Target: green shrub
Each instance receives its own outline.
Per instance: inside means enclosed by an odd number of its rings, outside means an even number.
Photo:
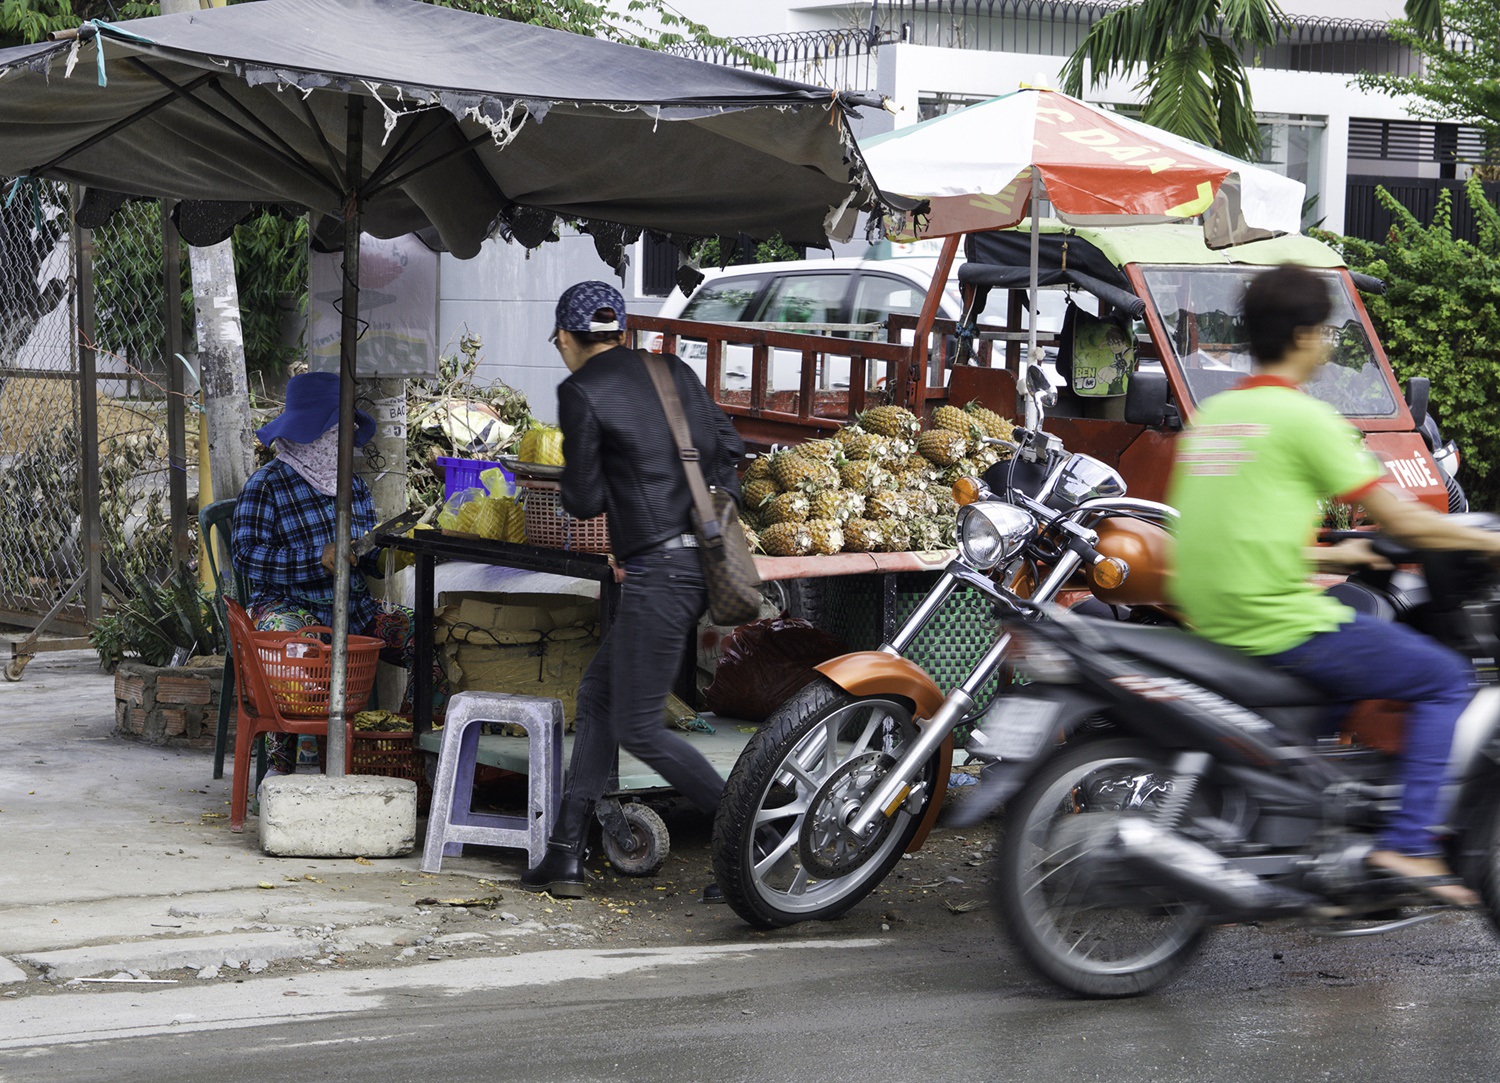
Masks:
[[[1314,231],[1315,235],[1340,250],[1350,269],[1384,280],[1385,294],[1361,294],[1399,381],[1418,374],[1431,380],[1431,408],[1446,437],[1456,441],[1462,453],[1462,482],[1475,509],[1500,509],[1500,214],[1485,195],[1477,177],[1465,184],[1465,196],[1476,214],[1478,245],[1453,238],[1451,192],[1441,191],[1432,226],[1424,226],[1382,187],[1377,198],[1397,218],[1385,240],[1373,242]]]

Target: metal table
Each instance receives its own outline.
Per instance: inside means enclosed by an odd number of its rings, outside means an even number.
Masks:
[[[414,608],[413,729],[418,736],[431,728],[431,679],[433,655],[435,567],[439,561],[467,561],[596,580],[600,585],[600,637],[607,632],[620,595],[607,556],[442,533],[436,530],[418,530],[414,536],[382,535],[379,543],[415,556]],[[764,581],[872,574],[881,575],[882,590],[876,604],[882,639],[889,639],[895,628],[896,573],[940,570],[955,556],[953,549],[928,552],[844,553],[832,556],[786,557],[756,557],[756,566]],[[694,645],[690,644],[689,657],[695,656]]]
[[[379,543],[411,554],[415,557],[413,603],[415,614],[413,633],[414,655],[412,679],[413,729],[418,736],[431,728],[435,571],[438,561],[468,561],[595,580],[600,584],[600,614],[601,636],[606,633],[618,603],[619,593],[607,556],[446,534],[436,530],[418,530],[414,536],[382,535]]]

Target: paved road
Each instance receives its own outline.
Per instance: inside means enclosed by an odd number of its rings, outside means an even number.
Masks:
[[[1329,942],[1279,928],[1221,930],[1198,962],[1161,995],[1105,1004],[1062,997],[1021,970],[996,940],[841,936],[837,924],[690,947],[619,951],[565,950],[487,959],[450,960],[399,969],[304,974],[209,986],[112,987],[0,1002],[0,1082],[69,1079],[128,1081],[399,1080],[750,1080],[767,1083],[814,1080],[1293,1080],[1409,1081],[1494,1079],[1500,1051],[1494,1012],[1500,997],[1500,947],[1481,918],[1451,916],[1390,937]]]

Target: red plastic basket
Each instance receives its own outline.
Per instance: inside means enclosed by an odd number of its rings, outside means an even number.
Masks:
[[[537,546],[593,553],[607,553],[611,551],[606,516],[602,515],[583,521],[567,514],[562,507],[559,484],[554,482],[517,478],[517,487],[524,495],[524,523],[527,542]]]
[[[278,710],[286,716],[319,716],[328,713],[333,649],[318,637],[331,634],[331,628],[312,626],[293,632],[254,632],[254,643]],[[374,684],[379,653],[385,646],[384,641],[373,637],[349,635],[346,668],[346,714],[351,715],[366,706]]]

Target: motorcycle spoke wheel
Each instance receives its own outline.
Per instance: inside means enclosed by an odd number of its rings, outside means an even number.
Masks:
[[[910,803],[880,822],[872,835],[858,839],[843,828],[846,821],[887,774],[903,746],[916,732],[910,704],[899,697],[852,697],[827,681],[817,680],[792,699],[754,739],[732,773],[715,823],[713,854],[716,877],[733,909],[748,922],[763,928],[838,917],[866,896],[898,859],[918,827],[925,802]],[[931,793],[931,763],[917,781],[926,779]]]
[[[1119,997],[1145,993],[1171,978],[1190,959],[1207,926],[1206,909],[1166,886],[1134,882],[1099,861],[1100,846],[1109,839],[1120,816],[1149,815],[1172,791],[1166,766],[1147,748],[1131,741],[1093,742],[1059,755],[1041,769],[1008,809],[996,877],[1000,911],[1012,941],[1038,972],[1070,990],[1093,997]]]

